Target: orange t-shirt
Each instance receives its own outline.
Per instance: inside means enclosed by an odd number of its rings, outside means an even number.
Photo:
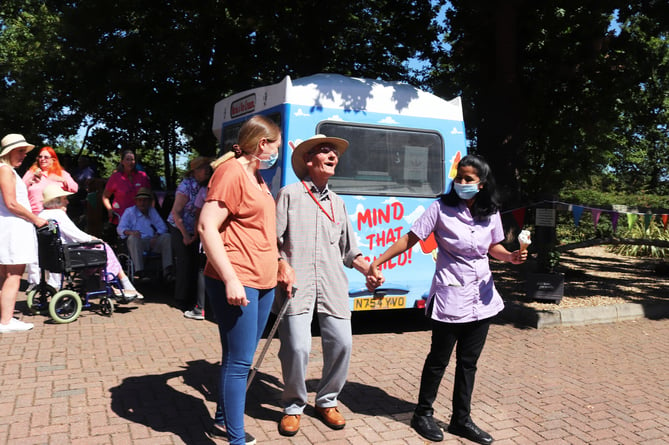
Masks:
[[[220,235],[230,261],[241,283],[245,286],[257,289],[270,289],[277,285],[278,253],[276,234],[276,223],[275,202],[265,183],[260,190],[249,179],[240,163],[234,159],[230,159],[216,168],[210,181],[206,201],[218,201],[223,203],[230,212],[229,218],[219,229]],[[212,265],[207,262],[204,272],[206,276],[217,279],[221,279]]]

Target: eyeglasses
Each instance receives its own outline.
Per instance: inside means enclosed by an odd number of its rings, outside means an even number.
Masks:
[[[51,156],[47,155],[39,155],[38,158],[41,159],[51,159]]]
[[[328,145],[321,145],[309,151],[309,155],[312,156],[322,153],[327,154],[331,152],[338,156],[338,152],[335,147]]]

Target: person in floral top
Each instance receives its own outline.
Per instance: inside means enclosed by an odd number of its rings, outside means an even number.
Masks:
[[[192,304],[188,301],[189,288],[197,279],[199,266],[199,238],[196,229],[196,221],[200,209],[195,205],[197,195],[207,184],[212,173],[211,159],[206,157],[197,157],[190,162],[190,169],[180,184],[177,189],[173,206],[167,220],[169,225],[172,241],[172,247],[176,263],[175,300],[183,305]],[[185,312],[187,318],[204,319],[203,308],[196,306],[194,310]]]

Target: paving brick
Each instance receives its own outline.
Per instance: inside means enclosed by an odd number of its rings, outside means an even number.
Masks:
[[[129,305],[109,318],[86,310],[76,322],[65,325],[49,324],[44,316],[22,317],[36,324],[32,332],[0,335],[0,442],[11,445],[57,443],[95,445],[212,443],[204,434],[214,409],[220,347],[217,329],[212,321],[196,322],[187,319],[165,299],[147,292],[146,304]],[[669,385],[669,320],[665,314],[654,320],[637,317],[640,309],[624,305],[589,316],[585,314],[551,315],[553,321],[576,320],[578,325],[559,323],[540,329],[527,329],[502,319],[492,326],[479,366],[472,410],[474,421],[492,434],[498,444],[661,444],[669,435],[669,408],[666,396]],[[348,383],[340,397],[341,409],[348,422],[345,430],[333,431],[314,418],[312,405],[306,409],[299,434],[289,439],[279,435],[281,376],[277,356],[279,340],[273,342],[247,398],[246,429],[263,444],[425,444],[409,425],[417,394],[422,364],[429,349],[430,335],[423,318],[408,314],[385,313],[354,316],[354,349]],[[435,417],[444,428],[449,419],[454,359],[445,374],[435,406]],[[307,375],[311,404],[320,377],[322,358],[320,339],[315,338]],[[445,433],[444,445],[469,443]],[[607,323],[607,316],[623,321]]]

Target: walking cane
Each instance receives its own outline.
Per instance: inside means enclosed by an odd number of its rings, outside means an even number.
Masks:
[[[250,370],[247,382],[246,390],[248,390],[261,364],[273,338],[280,322],[288,308],[291,299],[295,294],[297,287],[292,288],[291,298],[286,297],[284,302],[277,316],[276,320],[269,333],[263,348],[254,366]]]

